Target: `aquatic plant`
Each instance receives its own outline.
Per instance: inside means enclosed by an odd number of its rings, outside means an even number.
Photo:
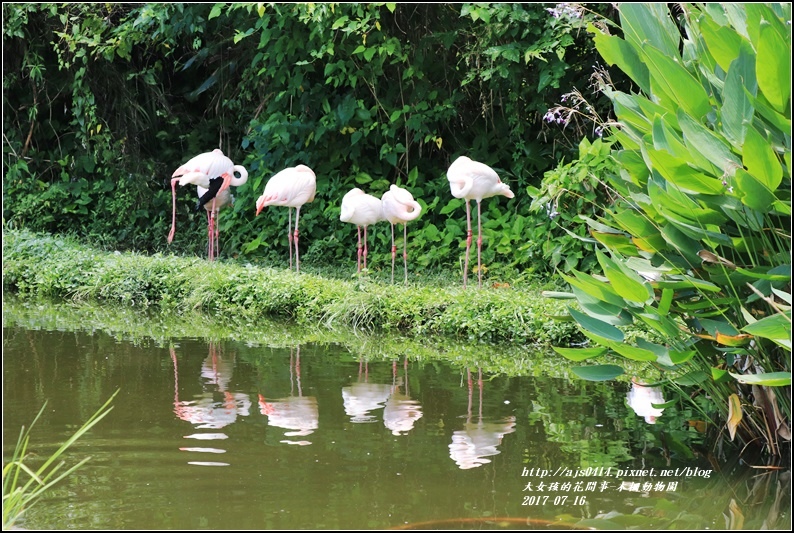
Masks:
[[[791,49],[790,4],[683,4],[670,11],[667,4],[620,4],[621,37],[591,26],[596,46],[606,62],[623,70],[638,85],[638,93],[619,92],[599,70],[601,89],[612,101],[617,119],[603,124],[617,148],[611,153],[619,165],[618,171],[597,176],[615,199],[598,218],[586,218],[591,238],[599,243],[596,252],[599,271],[590,274],[574,269],[564,276],[579,307],[568,310],[594,347],[555,349],[564,356],[578,362],[611,354],[661,370],[665,386],[684,392],[680,398],[690,401],[701,394],[711,399],[714,412],[700,411],[719,428],[718,439],[739,437],[741,443],[763,442],[770,455],[783,455],[779,447],[790,442],[791,390],[791,146],[790,67]],[[609,379],[624,372],[617,365],[594,365],[573,370],[586,379]],[[624,327],[641,322],[661,336],[661,343],[642,339],[627,343]]]
[[[61,459],[69,448],[83,435],[92,428],[114,408],[110,404],[119,391],[117,390],[79,429],[37,468],[31,467],[28,451],[32,429],[46,408],[46,401],[28,428],[23,426],[10,460],[3,465],[2,477],[3,483],[3,531],[13,528],[22,515],[56,484],[74,472],[91,458],[87,457],[72,466],[65,469],[66,463]]]

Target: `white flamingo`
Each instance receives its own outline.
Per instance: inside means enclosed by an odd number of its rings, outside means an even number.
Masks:
[[[296,273],[300,268],[298,248],[299,234],[298,225],[300,209],[305,203],[313,202],[316,192],[316,176],[310,168],[304,165],[293,167],[287,168],[274,175],[267,183],[263,193],[256,202],[256,216],[260,213],[263,208],[269,205],[288,206],[288,241],[290,249],[290,270],[292,266],[292,246],[294,241],[296,264]],[[291,227],[291,208],[296,208],[296,222],[293,236]]]
[[[240,186],[247,182],[248,176],[247,170],[243,166],[235,165],[220,149],[216,149],[211,152],[206,152],[192,158],[173,172],[171,182],[173,203],[172,214],[172,226],[167,238],[168,242],[172,242],[175,232],[176,204],[176,183],[181,186],[192,184],[204,189],[204,193],[199,193],[199,203],[197,209],[210,202],[209,213],[216,212],[217,196],[227,191],[230,185]],[[210,216],[208,220],[208,224],[213,224],[215,220]],[[207,233],[215,233],[214,228],[210,228]],[[241,174],[239,178],[235,176],[235,173]],[[209,248],[213,248],[211,242]],[[210,260],[214,259],[211,255]]]
[[[218,257],[219,239],[218,216],[221,210],[232,206],[234,201],[234,197],[228,189],[218,193],[212,200],[207,202],[203,206],[207,213],[208,221],[208,254],[210,262]],[[202,198],[209,190],[198,185],[197,190],[199,198]]]
[[[476,200],[477,204],[478,230],[477,249],[479,286],[482,287],[481,247],[482,243],[481,226],[481,203],[482,199],[498,195],[502,195],[512,199],[514,195],[508,185],[501,182],[496,172],[488,166],[482,163],[474,161],[463,155],[454,161],[447,171],[447,176],[453,197],[465,199],[466,204],[467,226],[466,254],[464,268],[464,288],[466,288],[470,250],[472,239],[470,200]]]
[[[341,208],[340,221],[355,224],[358,230],[357,263],[357,272],[361,272],[363,256],[363,268],[366,269],[366,261],[368,253],[367,244],[367,227],[380,221],[384,220],[383,216],[382,203],[380,199],[365,193],[360,188],[354,188],[347,193],[343,198]],[[361,233],[362,226],[364,231],[364,241],[362,250]]]
[[[407,267],[407,222],[416,219],[420,214],[422,210],[421,205],[415,201],[413,197],[409,191],[396,185],[392,184],[389,190],[384,193],[381,198],[382,204],[383,216],[391,225],[392,251],[392,264],[391,281],[394,282],[394,273],[396,254],[396,250],[394,232],[394,225],[398,223],[402,223],[404,227],[404,250],[403,254],[405,283],[407,284],[408,280]]]

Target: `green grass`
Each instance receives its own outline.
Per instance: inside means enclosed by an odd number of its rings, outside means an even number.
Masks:
[[[210,263],[203,258],[156,254],[150,256],[133,253],[109,252],[90,247],[71,238],[6,229],[3,239],[3,290],[24,298],[41,297],[129,306],[178,314],[197,310],[217,318],[243,324],[266,318],[285,319],[304,326],[332,328],[351,328],[372,332],[392,332],[410,336],[437,335],[493,343],[506,343],[537,346],[564,345],[581,339],[575,324],[567,319],[564,301],[545,298],[540,292],[547,287],[539,282],[524,281],[504,288],[462,288],[462,281],[437,273],[425,273],[407,285],[389,282],[390,270],[358,276],[341,268],[328,265],[317,270],[304,266],[300,275],[285,268],[276,268],[229,260]]]
[[[70,447],[113,409],[110,404],[119,391],[116,391],[80,428],[37,468],[30,467],[30,455],[28,451],[31,435],[31,430],[44,411],[46,401],[28,428],[22,427],[18,440],[9,461],[4,463],[2,472],[3,490],[3,530],[12,529],[26,511],[37,502],[39,498],[50,490],[54,485],[74,472],[91,458],[87,457],[70,467],[65,468],[66,464],[63,458]]]

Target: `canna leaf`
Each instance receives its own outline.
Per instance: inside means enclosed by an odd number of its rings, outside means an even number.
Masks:
[[[623,270],[620,264],[609,258],[602,252],[596,248],[596,256],[603,269],[604,273],[617,293],[626,300],[642,304],[654,295],[651,288],[643,282],[639,275],[627,269]]]
[[[768,21],[762,19],[760,27],[760,32],[758,44],[758,56],[764,60],[756,62],[756,74],[759,88],[775,110],[784,114],[790,99],[791,83],[791,46],[786,41]]]
[[[583,313],[572,308],[568,307],[568,311],[574,319],[583,329],[592,333],[609,341],[623,342],[624,338],[624,333],[617,328],[600,320],[591,317]]]
[[[595,357],[602,356],[608,352],[607,348],[574,348],[552,347],[554,351],[566,358],[573,361],[580,361]]]
[[[729,373],[738,381],[745,384],[768,386],[791,386],[791,372],[770,372],[772,373],[750,374],[741,374]]]
[[[624,373],[624,369],[616,365],[596,365],[592,366],[571,367],[571,371],[580,378],[590,381],[605,381],[613,379],[623,374]]]
[[[770,191],[775,191],[781,183],[783,175],[783,168],[781,162],[777,157],[769,142],[765,139],[754,128],[750,128],[747,133],[743,151],[743,161],[748,173]]]

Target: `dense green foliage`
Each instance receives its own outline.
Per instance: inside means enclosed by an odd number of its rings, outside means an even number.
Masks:
[[[611,125],[612,138],[619,148],[613,153],[621,171],[603,175],[616,200],[600,218],[588,220],[592,236],[603,245],[597,252],[599,275],[574,270],[566,277],[581,308],[570,311],[584,334],[601,347],[557,350],[576,361],[608,354],[647,363],[660,370],[668,387],[685,389],[688,397],[704,393],[714,401],[714,418],[728,431],[722,435],[746,443],[764,444],[768,453],[782,456],[781,446],[790,444],[791,402],[791,126],[790,75],[791,47],[790,4],[731,4],[685,5],[675,21],[665,4],[623,4],[619,13],[625,39],[592,27],[598,49],[608,64],[615,64],[629,75],[642,92],[632,95],[605,84],[603,89],[613,102],[617,121]],[[662,336],[663,342],[628,342],[620,327],[642,322]],[[615,366],[596,367],[581,371],[589,376],[598,371],[611,374]]]
[[[510,275],[523,268],[549,273],[548,245],[535,241],[546,224],[546,213],[529,211],[528,187],[536,186],[558,159],[573,156],[587,125],[563,119],[546,126],[542,118],[568,91],[586,92],[596,53],[584,29],[586,23],[615,12],[609,3],[562,11],[544,4],[7,4],[3,6],[4,102],[4,221],[37,231],[70,232],[117,249],[165,251],[171,201],[163,182],[188,158],[217,147],[249,170],[252,179],[237,190],[234,210],[221,215],[222,253],[284,262],[287,210],[273,208],[254,218],[254,203],[269,177],[284,167],[307,163],[318,174],[318,197],[300,213],[304,262],[352,261],[355,229],[338,221],[341,198],[352,186],[380,196],[393,182],[409,189],[426,209],[420,219],[409,226],[412,259],[418,267],[458,266],[465,234],[463,201],[452,198],[444,171],[462,153],[493,166],[516,193],[516,199],[484,202],[484,261],[492,272]],[[179,190],[178,227],[172,250],[202,255],[204,216],[192,212],[194,190]],[[390,253],[386,225],[374,231],[370,265],[386,264]],[[602,111],[610,105],[603,96],[595,107]]]

